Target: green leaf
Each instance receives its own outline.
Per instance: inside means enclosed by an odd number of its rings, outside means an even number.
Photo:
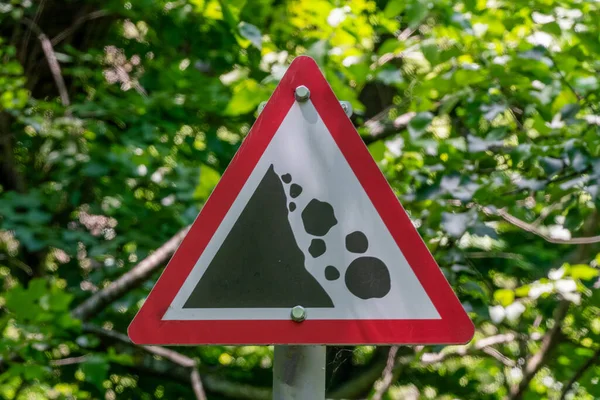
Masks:
[[[442,215],[442,221],[441,225],[445,232],[450,236],[456,239],[461,238],[470,225],[474,222],[476,218],[474,214],[470,212],[453,214],[444,212]]]
[[[107,360],[100,355],[93,355],[89,357],[81,364],[81,369],[85,376],[85,381],[89,382],[95,385],[100,391],[104,391],[103,385],[104,381],[107,377],[109,369],[109,364]]]
[[[233,116],[246,114],[254,112],[261,101],[265,100],[265,93],[262,87],[254,80],[250,79],[246,79],[238,83],[233,90],[233,95],[224,112],[227,116]]]
[[[553,175],[564,168],[564,164],[562,160],[556,158],[548,157],[542,157],[539,161],[545,173],[549,176]]]
[[[424,18],[428,15],[429,11],[429,5],[433,3],[424,0],[415,1],[409,2],[406,12],[406,16],[408,21],[408,25],[413,28],[419,25]]]
[[[83,174],[90,177],[99,177],[107,175],[109,171],[108,167],[105,165],[100,164],[100,163],[91,162],[87,164],[86,164],[82,171]]]
[[[408,130],[411,137],[416,138],[420,137],[427,129],[431,123],[433,119],[433,114],[429,112],[420,112],[413,117],[410,121],[408,125]]]
[[[569,271],[570,276],[575,279],[585,280],[589,280],[594,278],[599,275],[599,271],[591,266],[583,264],[576,265],[570,266]]]
[[[245,2],[246,1],[236,2],[238,1],[233,1],[219,0],[219,4],[220,4],[223,17],[225,21],[234,32],[237,28],[238,23],[237,19],[242,8]]]
[[[216,185],[220,179],[221,175],[217,171],[212,168],[208,166],[203,164],[200,168],[200,174],[199,183],[195,190],[194,194],[194,198],[199,199],[205,201],[209,197],[213,190]]]
[[[491,121],[506,110],[506,105],[502,104],[494,103],[495,104],[486,105],[482,105],[481,108],[482,112],[484,112],[484,118],[489,121]]]
[[[255,26],[251,24],[244,22],[240,22],[238,27],[240,35],[251,42],[257,49],[262,50],[262,36],[260,30]]]
[[[306,55],[310,56],[316,61],[318,65],[323,66],[325,62],[327,55],[331,48],[330,41],[323,39],[314,42],[307,51]]]
[[[372,143],[368,146],[369,152],[376,162],[379,162],[384,158],[386,149],[385,143],[381,140],[379,140]]]
[[[384,10],[384,16],[387,18],[391,18],[396,17],[403,12],[406,6],[407,2],[402,0],[390,0],[389,3],[388,1]]]
[[[494,300],[496,301],[500,304],[505,307],[513,303],[515,296],[515,294],[513,290],[505,289],[499,289],[494,292]]]
[[[399,84],[404,82],[401,71],[398,69],[384,69],[377,74],[377,79],[387,85]]]
[[[579,90],[586,93],[589,92],[597,90],[600,86],[597,77],[593,76],[587,76],[589,77],[585,77],[577,78],[574,83],[574,87]]]

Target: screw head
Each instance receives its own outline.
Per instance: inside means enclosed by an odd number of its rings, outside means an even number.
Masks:
[[[295,89],[295,97],[298,102],[303,102],[307,101],[310,97],[310,92],[309,90],[306,86],[303,85],[299,86]]]
[[[267,103],[268,102],[264,101],[260,103],[258,107],[258,114],[259,114],[263,111],[266,106]]]
[[[291,317],[294,322],[301,322],[305,320],[306,318],[306,313],[307,315],[305,308],[301,306],[296,306],[291,309]]]
[[[345,113],[348,117],[351,117],[353,113],[353,109],[351,103],[347,101],[340,101],[340,103]]]

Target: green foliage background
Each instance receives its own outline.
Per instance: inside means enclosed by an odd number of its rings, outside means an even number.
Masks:
[[[589,0],[252,0],[106,0],[0,0],[0,286],[0,399],[189,399],[202,394],[193,390],[193,371],[199,371],[208,399],[269,399],[273,348],[253,346],[175,348],[170,352],[133,346],[122,336],[165,263],[161,261],[153,274],[83,317],[75,307],[98,294],[192,222],[253,123],[259,103],[267,99],[293,57],[307,53],[318,62],[340,100],[350,101],[355,109],[353,121],[477,327],[475,339],[465,347],[383,347],[329,348],[328,395],[338,398],[600,399],[600,298],[598,274],[600,146],[600,2]],[[389,357],[396,367],[385,369]]]

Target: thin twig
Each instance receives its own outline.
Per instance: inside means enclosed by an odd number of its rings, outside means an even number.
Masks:
[[[146,345],[144,346],[138,346],[142,349],[156,356],[158,356],[168,360],[180,366],[188,368],[197,366],[195,360],[182,354],[164,347],[152,345]],[[130,339],[125,334],[112,330],[105,329],[89,323],[84,323],[83,328],[84,332],[93,333],[97,335],[106,337],[119,342],[131,343]]]
[[[583,376],[585,372],[599,361],[600,361],[600,349],[598,349],[576,372],[573,376],[565,385],[561,393],[560,400],[564,400],[574,384],[576,382]]]
[[[491,347],[486,347],[482,349],[482,353],[483,352],[495,359],[503,364],[508,367],[513,367],[517,364],[516,363],[515,361],[509,358],[496,349],[495,349]]]
[[[481,339],[470,345],[457,347],[451,351],[448,351],[436,353],[426,353],[421,356],[421,365],[429,365],[445,361],[447,359],[453,357],[458,357],[476,353],[484,349],[495,345],[504,344],[512,342],[518,338],[518,335],[514,333],[508,333],[504,334],[500,334]],[[527,337],[530,339],[535,340],[535,337]]]
[[[62,105],[66,107],[70,106],[70,100],[63,76],[51,42],[35,22],[27,18],[23,18],[21,21],[28,26],[31,30],[35,32],[41,45],[43,51],[46,58],[52,75],[58,90],[61,100]]]
[[[52,45],[56,45],[67,37],[75,32],[77,28],[81,26],[85,22],[107,16],[110,14],[107,10],[99,10],[90,13],[81,17],[74,22],[71,26],[61,32],[51,39]]]
[[[389,351],[388,356],[384,370],[383,370],[380,384],[375,391],[372,397],[372,400],[381,400],[383,396],[388,390],[390,386],[393,382],[393,371],[396,361],[396,357],[399,347],[400,346],[391,346]]]
[[[521,261],[525,259],[521,254],[502,252],[465,252],[464,255],[467,258],[481,259],[484,258],[498,258],[516,260]]]
[[[30,39],[31,31],[34,30],[30,28],[26,33],[25,37],[22,44],[20,54],[21,52],[22,56],[23,58],[27,52],[27,47]],[[43,11],[45,4],[45,0],[40,0],[33,20],[33,21],[36,25],[38,21],[40,16]]]
[[[562,300],[557,307],[554,313],[554,325],[542,338],[542,342],[539,351],[529,358],[523,370],[523,378],[519,384],[515,386],[508,397],[511,400],[517,400],[522,398],[530,383],[537,373],[545,363],[554,347],[559,343],[562,322],[566,316],[569,308],[570,303],[566,300]]]
[[[582,97],[575,89],[566,78],[566,77],[563,72],[559,69],[557,64],[555,60],[550,51],[546,52],[548,58],[551,60],[554,68],[558,73],[561,78],[561,80],[569,89],[575,96],[580,102],[582,98]]]
[[[362,138],[367,145],[378,140],[385,139],[407,128],[410,121],[417,114],[414,112],[408,112],[401,115],[390,122],[382,122],[379,115],[364,123],[369,132],[369,136]],[[385,110],[386,114],[390,110]]]
[[[486,214],[499,216],[508,222],[526,231],[534,234],[551,243],[560,244],[591,244],[600,242],[600,235],[587,237],[582,237],[567,239],[554,238],[543,232],[539,228],[512,215],[503,209],[493,210],[488,207],[481,207],[481,210]]]
[[[132,289],[140,285],[147,279],[172,255],[186,235],[190,227],[188,226],[180,231],[150,255],[143,260],[130,270],[105,288],[95,293],[73,310],[72,314],[77,318],[85,320],[101,310],[107,305],[118,299]]]
[[[164,347],[152,345],[137,346],[131,342],[127,335],[116,331],[108,330],[102,328],[85,322],[82,330],[139,348],[154,356],[158,356],[173,363],[178,366],[190,369],[189,379],[197,400],[206,400],[207,398],[205,393],[204,386],[209,390],[225,395],[227,397],[251,399],[263,399],[271,397],[268,389],[259,388],[238,383],[234,385],[230,382],[226,381],[215,376],[200,376],[197,363],[194,359],[185,355]]]
[[[198,370],[194,367],[191,372],[190,377],[191,381],[191,385],[197,400],[205,400],[207,399],[205,393]]]
[[[571,193],[569,193],[561,198],[559,201],[549,206],[544,208],[540,213],[539,217],[531,224],[534,226],[538,226],[545,221],[546,218],[553,212],[561,208],[566,201],[571,197]]]
[[[87,355],[83,355],[83,356],[76,357],[72,357],[56,360],[54,360],[50,361],[50,365],[55,366],[62,366],[76,364],[84,362],[88,357]]]
[[[576,90],[568,80],[563,72],[558,66],[555,59],[548,49],[545,53],[552,62],[554,68],[558,73],[561,78],[561,80],[569,89],[580,102],[586,99],[576,91]],[[593,102],[590,102],[589,105],[593,112],[597,114],[598,110]]]

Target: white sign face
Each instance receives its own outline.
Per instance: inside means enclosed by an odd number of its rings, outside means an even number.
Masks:
[[[265,294],[277,284],[284,293],[294,293],[299,305],[304,306],[312,319],[367,319],[371,320],[406,319],[440,319],[437,311],[313,105],[310,100],[303,103],[294,103],[222,222],[164,315],[162,320],[272,320],[289,319],[291,303],[281,294],[272,298]],[[255,224],[247,220],[261,212],[250,205],[256,193],[255,202],[263,198],[261,208],[273,208],[272,220]],[[290,268],[298,281],[270,280],[264,269]],[[287,215],[275,211],[282,208],[265,202],[265,197],[282,202],[281,194],[261,195],[258,191],[277,191],[279,185],[284,196]],[[294,240],[279,240],[281,220],[277,215],[286,217]],[[260,252],[272,250],[276,255],[284,253],[282,261],[267,255],[257,256],[252,254],[261,243],[264,234],[267,247]],[[240,224],[248,229],[254,228],[258,230],[241,233]],[[310,286],[301,294],[295,286]],[[299,268],[303,268],[313,279],[303,275]],[[285,253],[295,255],[286,260]],[[304,261],[299,260],[298,249]],[[253,265],[259,259],[261,265]],[[218,257],[219,252],[228,253]]]

